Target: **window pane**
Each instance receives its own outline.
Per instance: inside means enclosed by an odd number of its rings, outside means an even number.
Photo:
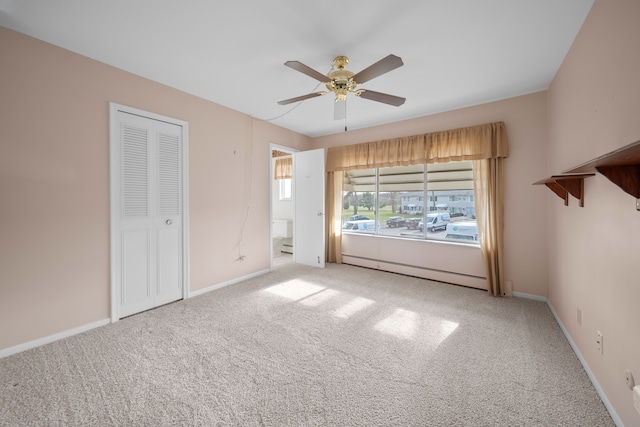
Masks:
[[[424,238],[424,233],[418,227],[423,218],[424,194],[424,165],[416,165],[414,166],[379,168],[379,219],[380,223],[379,234],[387,236],[415,238]]]
[[[431,239],[453,241],[468,243],[478,243],[473,189],[473,176],[472,163],[467,161],[436,164],[428,165],[427,194],[427,238]]]
[[[290,179],[281,179],[279,180],[280,184],[280,190],[279,195],[280,200],[288,200],[292,199],[292,180]]]
[[[343,232],[365,233],[372,234],[376,232],[376,169],[367,169],[365,170],[357,170],[345,172],[343,190]]]

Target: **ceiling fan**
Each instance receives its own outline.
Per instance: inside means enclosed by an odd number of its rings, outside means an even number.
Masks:
[[[334,59],[333,63],[336,69],[325,75],[297,61],[287,61],[284,65],[309,76],[325,84],[328,91],[316,92],[284,100],[278,102],[279,105],[285,105],[324,95],[331,93],[335,94],[336,107],[334,114],[335,119],[344,118],[345,110],[343,101],[346,101],[348,92],[359,97],[395,106],[400,106],[405,102],[405,98],[365,89],[356,89],[359,85],[404,65],[400,57],[391,54],[357,73],[344,69],[350,60],[345,56],[339,56]]]

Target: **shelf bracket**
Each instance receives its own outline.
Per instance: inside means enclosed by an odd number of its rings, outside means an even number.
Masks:
[[[596,170],[627,193],[638,199],[640,198],[640,167],[639,163],[634,165],[600,166],[596,166]]]
[[[579,200],[579,206],[584,208],[584,178],[561,178],[558,182],[567,192]]]
[[[551,182],[546,182],[545,185],[550,189],[559,197],[564,200],[564,205],[568,207],[568,191],[556,182],[554,181],[549,181]]]
[[[571,174],[555,175],[534,183],[534,185],[544,184],[555,193],[559,197],[564,200],[564,205],[568,206],[569,198],[569,194],[579,200],[579,206],[584,208],[584,179],[587,177],[594,176],[596,173],[588,173],[584,174]]]

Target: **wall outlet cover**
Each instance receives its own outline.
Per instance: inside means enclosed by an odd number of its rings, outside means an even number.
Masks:
[[[625,381],[629,389],[633,390],[635,386],[635,381],[632,373],[630,369],[626,369],[625,372]]]

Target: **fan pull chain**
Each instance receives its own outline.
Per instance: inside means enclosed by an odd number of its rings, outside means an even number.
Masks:
[[[347,132],[347,99],[344,100],[345,104],[345,113],[344,117],[345,123],[344,131]]]

